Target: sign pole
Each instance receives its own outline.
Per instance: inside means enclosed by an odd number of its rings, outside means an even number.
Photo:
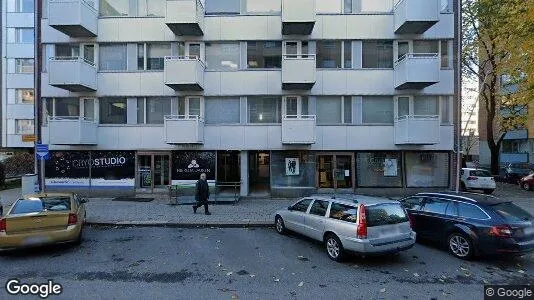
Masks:
[[[41,178],[40,176],[41,181],[42,193],[44,193],[46,192],[45,187],[45,160],[46,159],[42,158],[40,160],[40,168]]]

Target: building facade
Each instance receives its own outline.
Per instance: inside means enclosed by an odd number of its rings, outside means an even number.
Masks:
[[[45,169],[47,188],[79,188],[151,191],[170,185],[188,185],[202,172],[207,173],[210,184],[222,186],[238,184],[240,195],[294,196],[325,191],[353,191],[359,188],[398,188],[425,187],[446,188],[451,186],[456,113],[454,57],[455,17],[452,2],[445,0],[275,0],[269,1],[247,0],[99,0],[47,0],[43,5],[42,32],[41,109],[43,143],[50,144],[51,153]]]
[[[1,97],[1,147],[5,150],[13,150],[29,148],[33,148],[33,141],[31,137],[34,133],[34,0],[3,0],[1,6],[1,77],[0,89]]]

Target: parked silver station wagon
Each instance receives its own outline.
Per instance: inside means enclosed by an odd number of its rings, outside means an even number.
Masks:
[[[399,202],[365,197],[354,199],[331,198],[324,196],[313,196],[303,198],[286,209],[275,212],[275,226],[278,233],[283,234],[288,230],[296,232],[325,243],[328,256],[333,260],[340,261],[346,252],[353,252],[363,254],[378,254],[393,253],[409,249],[414,245],[416,236],[412,228],[408,217]]]

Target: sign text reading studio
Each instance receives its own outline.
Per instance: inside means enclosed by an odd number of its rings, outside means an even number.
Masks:
[[[77,160],[73,160],[72,163],[73,167],[78,168],[85,168],[90,166],[93,167],[101,167],[120,166],[125,164],[127,160],[125,157],[110,157],[112,158],[81,159]]]

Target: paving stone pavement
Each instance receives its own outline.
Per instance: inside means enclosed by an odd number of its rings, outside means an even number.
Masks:
[[[235,204],[226,204],[210,205],[211,216],[205,216],[201,207],[195,215],[190,205],[182,205],[170,206],[165,198],[157,199],[151,202],[132,202],[112,201],[112,198],[89,198],[87,205],[87,221],[91,224],[119,225],[200,226],[243,226],[252,225],[257,226],[272,225],[274,214],[277,210],[285,208],[295,201],[295,199],[248,199],[242,200]],[[499,183],[494,195],[500,198],[510,200],[519,205],[534,215],[534,193],[521,190],[518,186]],[[0,191],[0,198],[6,208],[20,195],[20,189]]]

